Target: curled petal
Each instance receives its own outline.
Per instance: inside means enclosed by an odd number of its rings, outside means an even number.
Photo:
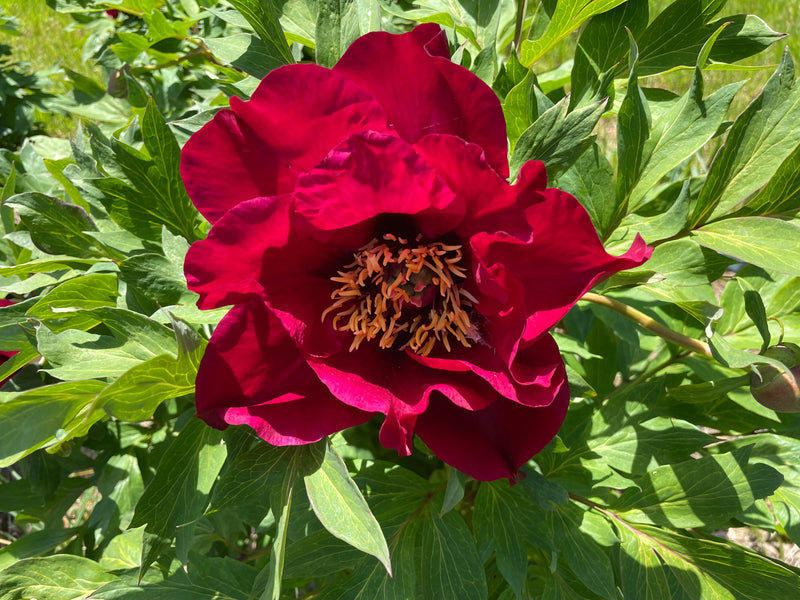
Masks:
[[[550,188],[543,192],[536,192],[524,214],[533,232],[532,243],[498,232],[477,234],[471,238],[472,250],[491,279],[492,269],[501,264],[504,273],[511,274],[524,289],[526,320],[525,339],[532,339],[544,333],[562,318],[584,293],[598,282],[617,272],[639,266],[649,258],[652,251],[638,235],[628,252],[620,256],[612,256],[606,252],[587,213],[574,197],[558,189]]]
[[[373,348],[363,348],[351,353],[342,353],[321,361],[313,360],[308,363],[333,395],[350,405],[367,412],[379,412],[387,415],[379,435],[382,445],[396,450],[402,455],[411,454],[415,420],[427,409],[429,398],[436,391],[453,404],[472,410],[487,406],[488,398],[486,386],[482,380],[468,373],[440,372],[427,369],[411,360],[405,360],[403,354],[395,355],[395,362],[390,361],[380,350]]]
[[[428,163],[408,144],[396,136],[371,132],[365,132],[350,137],[330,152],[320,165],[299,178],[295,191],[297,212],[306,218],[313,227],[323,230],[341,229],[384,215],[412,215],[419,230],[429,237],[440,235],[453,228],[463,217],[463,206]]]
[[[230,110],[222,110],[206,125],[191,137],[184,147],[181,158],[181,174],[190,197],[197,208],[213,224],[228,210],[240,202],[259,196],[273,196],[291,191],[298,176],[321,160],[331,148],[352,133],[364,130],[386,131],[387,126],[385,113],[375,99],[341,75],[312,64],[294,64],[275,69],[266,76],[248,102],[232,97]]]
[[[569,390],[565,384],[553,389],[553,401],[545,406],[531,408],[498,395],[490,405],[483,409],[472,411],[456,406],[437,393],[431,397],[426,411],[416,419],[416,432],[432,451],[444,461],[476,479],[487,481],[504,478],[514,481],[520,467],[545,446],[555,436],[565,417],[569,401]],[[559,378],[565,379],[564,369],[561,365]]]
[[[278,321],[259,301],[233,307],[216,329],[201,362],[196,383],[196,401],[198,416],[214,427],[223,429],[226,425],[246,424],[253,428],[263,440],[276,445],[294,445],[314,442],[329,434],[366,422],[373,415],[338,401],[317,378]]]
[[[373,95],[385,109],[390,123],[405,140],[412,143],[429,133],[453,134],[478,145],[485,151],[488,162],[503,178],[508,176],[506,127],[500,102],[493,90],[472,73],[450,61],[449,54],[444,53],[447,44],[440,26],[433,24],[421,24],[405,35],[393,35],[382,32],[370,33],[356,40],[334,67],[334,71],[341,73]]]

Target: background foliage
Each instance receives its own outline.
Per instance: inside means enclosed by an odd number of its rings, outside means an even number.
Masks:
[[[798,596],[800,569],[715,534],[732,527],[770,533],[784,549],[800,542],[800,416],[776,413],[758,404],[746,389],[752,364],[767,360],[754,352],[778,341],[800,339],[800,86],[779,25],[798,21],[796,5],[759,18],[746,10],[775,11],[770,5],[719,0],[565,0],[521,3],[366,0],[47,0],[54,23],[75,22],[83,64],[59,50],[63,67],[34,73],[20,63],[0,62],[0,294],[16,304],[0,309],[0,349],[19,352],[0,366],[0,380],[22,368],[0,391],[0,599],[145,599],[412,598],[751,599]],[[207,339],[224,312],[196,310],[181,271],[188,245],[206,234],[209,225],[192,209],[178,175],[179,147],[233,95],[246,98],[268,70],[296,60],[332,65],[355,37],[372,30],[404,31],[422,20],[440,23],[447,31],[455,59],[493,86],[504,104],[514,170],[531,158],[545,161],[553,184],[573,193],[586,207],[609,250],[624,248],[638,231],[656,250],[647,265],[606,281],[597,292],[636,308],[674,331],[710,343],[708,354],[676,347],[599,303],[581,302],[554,332],[569,370],[573,402],[559,437],[525,467],[526,478],[515,485],[469,481],[420,447],[407,459],[379,447],[375,421],[307,448],[272,448],[241,427],[218,432],[193,419],[193,381]],[[0,27],[7,34],[42,5],[5,2]],[[69,129],[69,140],[35,130],[42,119],[52,134]],[[9,43],[23,49],[29,38],[8,36]],[[29,54],[50,47],[40,39]]]

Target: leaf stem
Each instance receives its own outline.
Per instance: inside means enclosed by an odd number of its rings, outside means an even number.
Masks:
[[[699,340],[683,335],[668,328],[642,312],[630,306],[606,296],[588,292],[583,295],[581,299],[607,307],[634,321],[641,326],[662,338],[699,354],[711,357],[712,355],[709,345]]]

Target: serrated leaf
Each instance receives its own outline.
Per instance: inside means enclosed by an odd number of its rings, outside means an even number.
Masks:
[[[324,459],[319,468],[304,478],[307,494],[314,512],[328,531],[336,537],[377,558],[391,575],[391,565],[388,547],[382,531],[359,489],[351,478],[343,461],[328,443]]]

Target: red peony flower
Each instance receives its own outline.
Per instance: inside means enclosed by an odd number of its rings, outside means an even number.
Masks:
[[[182,153],[181,174],[195,206],[213,225],[208,238],[192,245],[184,265],[189,287],[200,294],[200,309],[234,305],[215,331],[199,369],[196,390],[197,413],[212,427],[246,423],[271,445],[305,444],[383,413],[381,444],[410,455],[415,432],[439,458],[479,480],[514,479],[519,468],[554,437],[566,414],[569,396],[564,366],[549,330],[593,284],[615,272],[640,265],[652,252],[639,237],[624,256],[606,254],[586,212],[571,195],[546,187],[545,169],[539,161],[525,164],[515,185],[508,184],[507,139],[501,106],[493,91],[470,72],[450,61],[446,37],[437,25],[425,24],[402,36],[376,32],[357,39],[332,70],[306,63],[281,67],[268,74],[247,103],[236,99],[190,139]]]

